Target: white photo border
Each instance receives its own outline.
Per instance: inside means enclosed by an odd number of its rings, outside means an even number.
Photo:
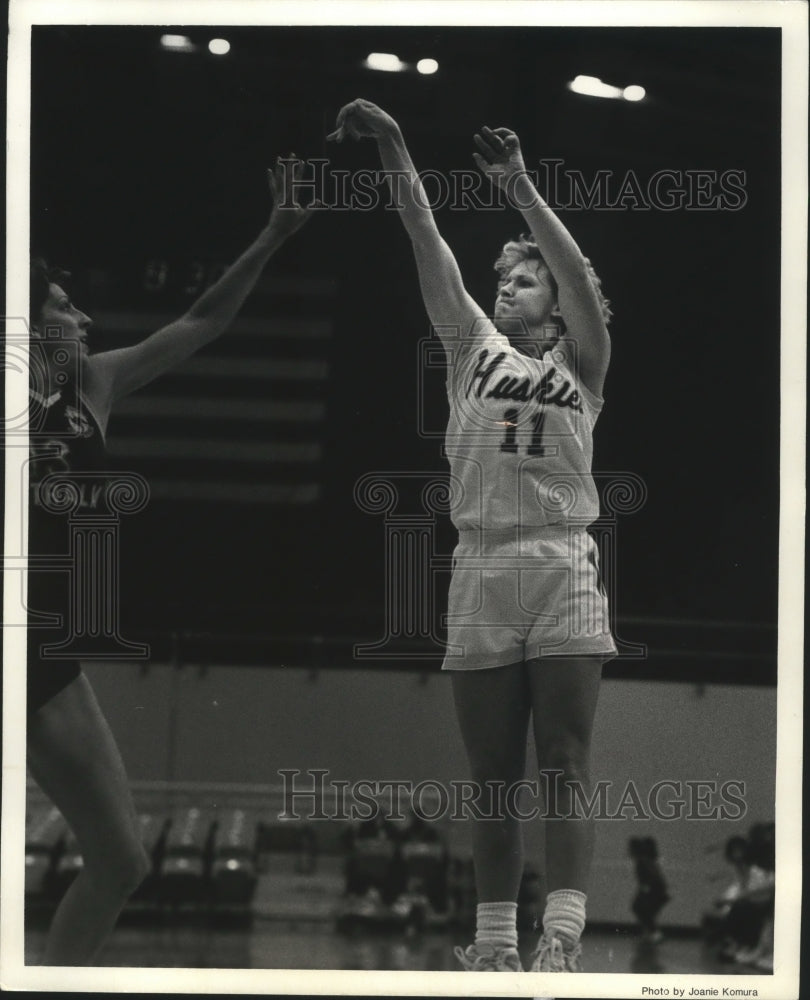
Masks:
[[[780,1000],[798,996],[801,877],[802,677],[804,597],[804,515],[807,228],[807,5],[800,0],[729,3],[719,0],[597,0],[544,0],[540,2],[420,2],[278,0],[11,0],[8,64],[7,316],[26,316],[28,238],[31,26],[36,24],[335,25],[455,25],[462,17],[465,25],[537,26],[778,27],[782,29],[782,206],[781,471],[776,826],[778,866],[774,976],[581,975],[554,979],[556,996],[641,997],[644,983],[666,988],[755,987],[759,997]],[[274,994],[470,996],[472,992],[490,996],[533,996],[541,986],[534,976],[484,973],[472,982],[465,973],[186,969],[52,968],[24,966],[23,935],[25,752],[24,687],[19,672],[4,670],[2,873],[0,986],[15,990]],[[15,372],[6,371],[6,416],[24,411],[28,388]],[[6,450],[6,497],[15,495],[8,485],[21,482],[23,448]],[[5,663],[25,655],[25,629],[12,629],[5,642]],[[20,535],[24,511],[6,506],[5,542]]]

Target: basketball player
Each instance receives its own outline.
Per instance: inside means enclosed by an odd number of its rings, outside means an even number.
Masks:
[[[67,274],[49,269],[42,259],[31,263],[30,310],[32,356],[44,362],[39,378],[32,378],[30,411],[38,414],[39,433],[31,439],[29,553],[43,555],[66,551],[66,526],[43,503],[49,473],[104,472],[104,435],[110,413],[117,401],[178,364],[227,330],[269,259],[308,218],[312,209],[299,207],[292,196],[295,173],[278,166],[267,173],[274,204],[268,224],[234,264],[181,317],[132,347],[90,354],[86,341],[91,319],[74,305],[61,285]],[[57,966],[90,964],[112,928],[123,905],[148,872],[149,862],[139,838],[135,811],[118,749],[88,682],[77,663],[40,658],[39,650],[54,634],[31,627],[28,642],[28,762],[32,776],[59,809],[77,837],[84,865],[58,906],[50,930],[42,963]],[[68,596],[50,581],[62,574],[30,573],[29,609],[66,614]],[[56,362],[79,373],[79,378],[59,386]],[[101,507],[102,498],[90,495],[84,502]]]
[[[397,123],[375,104],[358,99],[340,109],[333,138],[375,138],[403,224],[411,239],[425,308],[447,351],[450,412],[446,448],[459,498],[452,515],[459,534],[449,597],[448,647],[443,667],[451,671],[456,711],[474,780],[491,794],[495,818],[474,822],[473,845],[478,901],[475,943],[455,953],[466,970],[520,971],[516,926],[516,902],[523,866],[520,820],[507,791],[524,777],[528,722],[531,715],[548,816],[545,828],[547,899],[533,971],[578,971],[593,834],[592,823],[573,814],[572,782],[590,795],[589,749],[603,661],[615,654],[604,593],[599,582],[597,552],[586,527],[598,516],[598,501],[591,473],[592,430],[600,410],[610,348],[606,324],[610,314],[591,265],[527,177],[517,137],[509,128],[483,129],[475,138],[475,163],[521,214],[532,235],[506,244],[495,264],[499,279],[493,319],[488,318],[466,291],[456,261],[438,230]]]

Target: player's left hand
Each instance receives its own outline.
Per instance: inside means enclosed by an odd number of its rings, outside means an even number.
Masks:
[[[473,138],[479,151],[473,153],[473,158],[478,166],[491,182],[500,188],[504,188],[511,178],[525,173],[525,166],[518,137],[511,129],[504,127],[493,129],[484,126]]]
[[[300,181],[304,161],[298,160],[292,152],[286,160],[277,158],[275,167],[267,170],[268,183],[273,200],[273,206],[268,228],[278,235],[286,238],[299,229],[321,205],[316,201],[305,207],[296,202],[295,183]]]
[[[379,139],[389,135],[395,135],[399,128],[396,121],[384,110],[372,102],[359,98],[341,107],[336,120],[337,129],[327,136],[327,141],[341,142],[347,135],[354,139],[369,138]]]

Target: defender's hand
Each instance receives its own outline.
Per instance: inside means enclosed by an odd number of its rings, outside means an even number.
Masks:
[[[354,139],[368,138],[379,139],[383,137],[396,134],[399,128],[395,120],[378,106],[364,99],[357,99],[342,107],[338,113],[336,121],[337,129],[327,136],[327,140],[341,142],[347,135]]]
[[[473,152],[473,158],[478,166],[491,182],[500,188],[504,188],[511,178],[526,173],[518,136],[509,128],[501,127],[493,130],[485,126],[473,137],[479,152]]]
[[[274,201],[268,228],[274,233],[284,238],[295,233],[310,217],[316,208],[320,207],[317,201],[306,207],[301,206],[296,200],[294,183],[300,181],[303,165],[302,161],[295,159],[295,154],[291,153],[287,161],[283,162],[278,157],[274,168],[267,168],[268,184]]]

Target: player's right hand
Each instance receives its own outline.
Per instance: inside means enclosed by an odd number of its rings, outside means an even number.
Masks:
[[[480,169],[496,187],[504,188],[511,178],[525,173],[525,167],[518,137],[514,131],[504,126],[493,130],[485,126],[473,137],[478,150],[473,153],[473,158]]]
[[[387,135],[394,135],[398,130],[398,126],[395,120],[378,106],[369,101],[359,98],[341,107],[336,120],[336,130],[327,136],[327,140],[341,142],[347,135],[354,139],[369,138],[379,139]]]

